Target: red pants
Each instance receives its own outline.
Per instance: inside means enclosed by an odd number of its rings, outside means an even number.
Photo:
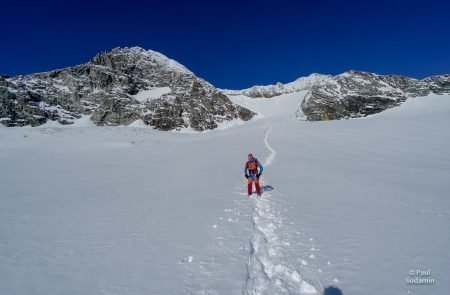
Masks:
[[[251,195],[252,193],[252,184],[254,181],[255,185],[257,194],[260,195],[261,193],[260,185],[259,184],[259,180],[257,178],[253,179],[250,176],[248,179],[248,195]]]

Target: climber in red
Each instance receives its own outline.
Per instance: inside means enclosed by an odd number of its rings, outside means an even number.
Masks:
[[[249,154],[248,155],[248,161],[245,165],[244,172],[245,176],[248,180],[248,196],[252,196],[252,185],[254,181],[255,183],[256,191],[258,196],[261,196],[261,191],[259,183],[259,179],[263,171],[263,167],[256,158],[255,159],[251,153]]]

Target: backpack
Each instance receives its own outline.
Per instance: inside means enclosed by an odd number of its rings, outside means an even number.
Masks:
[[[258,169],[259,165],[258,160],[255,158],[253,162],[248,161],[246,164],[246,166],[250,174],[256,174],[258,173]],[[254,168],[253,170],[251,166],[255,167]]]

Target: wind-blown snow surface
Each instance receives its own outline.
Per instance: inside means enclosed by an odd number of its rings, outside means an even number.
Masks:
[[[448,277],[450,273],[450,202],[448,197],[450,173],[450,96],[434,96],[410,99],[401,106],[364,119],[318,122],[300,122],[292,117],[305,93],[293,93],[271,100],[248,100],[238,97],[231,98],[259,112],[259,118],[227,130],[197,134],[164,133],[147,128],[121,127],[106,128],[88,127],[0,128],[0,294],[281,294],[320,294],[324,288],[334,284],[345,294],[446,294],[450,288]],[[266,190],[261,198],[247,198],[242,170],[248,152],[253,152],[266,166],[262,181]],[[429,270],[436,284],[416,286],[406,284],[409,270]]]

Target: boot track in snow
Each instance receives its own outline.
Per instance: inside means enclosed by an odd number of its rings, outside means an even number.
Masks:
[[[243,293],[248,295],[267,294],[318,294],[319,291],[311,284],[305,281],[300,273],[286,259],[283,252],[283,245],[277,233],[278,229],[282,223],[281,218],[272,207],[272,194],[282,195],[275,190],[270,192],[266,192],[260,197],[253,199],[254,203],[254,209],[251,218],[253,229],[253,235],[250,240],[250,249],[247,264],[247,278],[244,286]],[[271,165],[274,161],[277,151],[270,146],[268,139],[272,129],[270,128],[266,133],[264,140],[265,145],[270,153],[264,162],[266,167]]]

